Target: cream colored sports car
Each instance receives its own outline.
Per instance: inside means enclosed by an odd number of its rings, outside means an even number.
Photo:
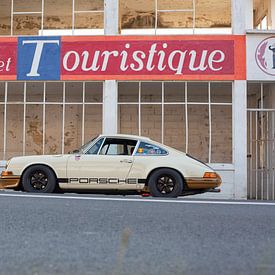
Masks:
[[[51,193],[58,189],[117,190],[135,190],[141,193],[149,193],[153,196],[158,197],[176,197],[183,194],[206,191],[219,191],[215,188],[221,185],[221,177],[211,168],[202,162],[195,159],[189,155],[144,137],[128,135],[100,135],[78,149],[69,154],[61,155],[44,155],[15,157],[9,160],[0,178],[0,187],[5,188],[20,188],[28,192]]]

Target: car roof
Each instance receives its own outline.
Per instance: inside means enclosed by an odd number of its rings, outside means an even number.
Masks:
[[[142,140],[153,141],[150,138],[142,136],[135,135],[123,134],[109,134],[111,135],[106,134],[103,134],[99,136],[101,137],[116,138],[134,139]]]

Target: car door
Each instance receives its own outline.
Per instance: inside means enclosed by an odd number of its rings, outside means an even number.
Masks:
[[[133,140],[116,138],[105,138],[100,147],[96,153],[92,148],[85,153],[87,154],[73,155],[68,158],[67,170],[68,184],[73,187],[101,189],[128,189],[127,186],[132,189],[130,185],[135,185],[134,180],[130,180],[127,178],[133,163],[133,157],[132,152],[136,145],[137,141]],[[88,153],[93,151],[93,154]]]

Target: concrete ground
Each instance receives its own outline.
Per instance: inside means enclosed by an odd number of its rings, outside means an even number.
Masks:
[[[275,203],[200,200],[193,197],[186,197],[175,199],[165,199],[143,198],[139,196],[120,196],[64,193],[66,194],[40,195],[11,191],[0,191],[0,274],[189,274],[275,274]]]

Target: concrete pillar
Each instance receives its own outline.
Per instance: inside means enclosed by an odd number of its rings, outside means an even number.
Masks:
[[[119,0],[104,0],[104,34],[107,35],[116,35],[118,34],[119,26]]]
[[[235,193],[235,199],[247,199],[247,80],[235,80],[233,83],[233,162],[235,171],[234,175]],[[232,0],[232,30],[233,34],[238,35],[244,35],[248,29],[253,29],[253,0]]]
[[[103,97],[103,128],[102,130],[104,134],[117,134],[117,125],[118,117],[117,106],[118,96],[117,81],[113,80],[104,80]],[[104,35],[117,35],[119,28],[118,29],[119,23],[119,0],[104,0]]]
[[[105,81],[104,86],[103,95],[103,133],[106,134],[116,134],[117,132],[117,119],[118,121],[117,112],[117,93],[117,81],[113,80],[107,80],[109,81]]]
[[[231,1],[232,11],[232,30],[233,34],[245,34],[245,30],[253,29],[253,0],[233,0]]]
[[[275,30],[275,0],[269,0],[268,7],[268,29],[270,29]]]
[[[234,178],[235,190],[235,199],[247,199],[247,84],[245,80],[239,80],[233,82],[233,162],[235,170]]]

